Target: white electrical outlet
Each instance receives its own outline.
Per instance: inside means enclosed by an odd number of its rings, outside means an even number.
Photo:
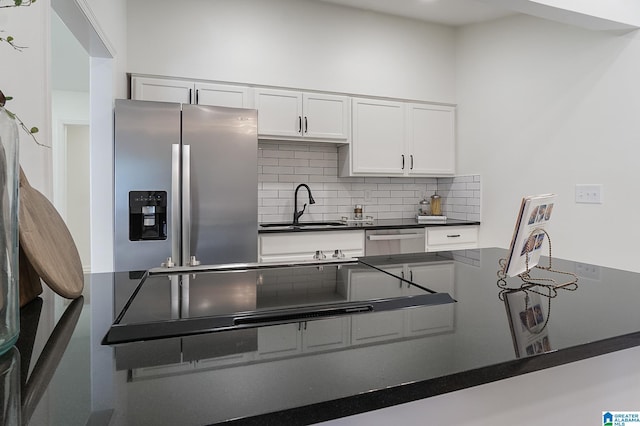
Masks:
[[[365,189],[364,192],[364,201],[367,203],[372,202],[372,190],[368,189]]]
[[[599,280],[601,275],[599,266],[588,264],[576,262],[575,265],[575,271],[577,276],[589,279]]]
[[[576,203],[580,203],[603,204],[603,191],[602,184],[576,184],[575,189],[575,199]]]

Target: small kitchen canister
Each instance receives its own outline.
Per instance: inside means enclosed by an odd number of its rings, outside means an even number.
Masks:
[[[354,219],[359,220],[363,218],[363,210],[362,205],[358,204],[356,204],[354,210]]]
[[[418,215],[423,216],[427,216],[431,214],[431,210],[430,201],[425,197],[424,199],[419,201],[418,206]]]
[[[434,193],[431,197],[431,215],[438,216],[442,215],[441,202],[441,196],[436,193]]]

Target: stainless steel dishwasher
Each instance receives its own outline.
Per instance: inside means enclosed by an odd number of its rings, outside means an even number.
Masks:
[[[366,240],[365,241],[365,256],[408,253],[425,252],[425,232],[424,228],[402,228],[400,229],[389,229],[371,230],[365,231]]]

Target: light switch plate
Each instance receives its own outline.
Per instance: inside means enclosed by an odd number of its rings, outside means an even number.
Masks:
[[[602,184],[576,184],[575,189],[575,199],[576,203],[603,204],[603,191]]]

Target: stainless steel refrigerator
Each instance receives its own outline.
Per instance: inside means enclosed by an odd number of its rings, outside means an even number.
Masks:
[[[144,270],[159,266],[169,258],[177,266],[247,262],[255,262],[257,258],[257,116],[256,110],[131,100],[115,100],[115,228],[114,265],[116,271]]]

